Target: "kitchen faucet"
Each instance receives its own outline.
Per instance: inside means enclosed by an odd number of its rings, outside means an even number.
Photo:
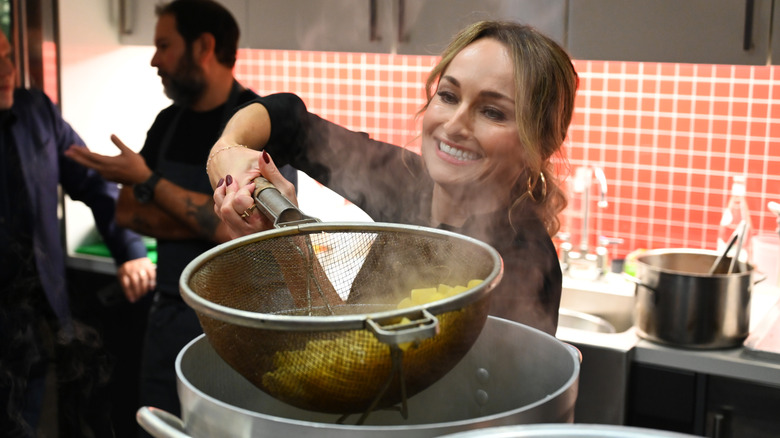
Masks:
[[[570,241],[570,233],[559,233],[558,237],[565,241],[560,245],[562,260],[562,268],[565,273],[571,274],[573,263],[591,270],[595,267],[598,277],[605,276],[609,269],[609,256],[608,245],[622,243],[622,239],[612,239],[599,235],[596,249],[591,254],[589,225],[590,221],[590,195],[595,177],[599,192],[599,196],[597,204],[598,208],[605,208],[609,205],[606,199],[607,191],[607,184],[605,175],[602,168],[580,167],[576,169],[573,184],[573,193],[582,193],[581,202],[581,217],[582,223],[579,247],[575,250],[574,246]]]

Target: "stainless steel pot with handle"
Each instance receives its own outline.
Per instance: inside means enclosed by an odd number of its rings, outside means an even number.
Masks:
[[[436,437],[466,430],[516,424],[572,422],[579,381],[580,355],[576,349],[545,333],[524,325],[489,316],[484,328],[468,354],[445,376],[425,390],[410,398],[408,419],[404,419],[393,410],[379,411],[372,414],[363,425],[338,423],[339,415],[300,409],[284,403],[266,394],[240,375],[217,354],[204,336],[195,339],[180,352],[176,362],[179,396],[182,408],[182,419],[149,407],[140,408],[137,421],[156,438],[257,437],[278,436],[332,438]]]
[[[740,345],[749,334],[750,304],[754,270],[752,265],[745,263],[737,263],[738,267],[733,273],[726,273],[725,269],[719,269],[710,275],[709,271],[719,254],[714,251],[694,249],[659,249],[646,252],[636,259],[636,277],[625,277],[636,283],[636,305],[634,313],[635,326],[640,337],[656,342],[679,347],[705,349],[734,347]],[[722,265],[728,267],[731,260],[727,258]]]
[[[539,424],[535,425],[525,425],[498,427],[452,434],[442,438],[578,438],[693,438],[695,435],[629,426],[590,424]]]

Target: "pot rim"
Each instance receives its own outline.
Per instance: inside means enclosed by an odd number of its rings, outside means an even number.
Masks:
[[[554,404],[573,408],[576,397],[572,398],[579,386],[581,367],[581,353],[576,347],[542,331],[516,322],[488,315],[486,325],[491,325],[496,332],[518,330],[536,338],[543,339],[546,345],[556,349],[567,362],[571,361],[571,374],[561,381],[553,391],[535,401],[500,412],[487,414],[479,417],[448,420],[434,423],[361,425],[334,423],[275,415],[238,406],[207,393],[191,378],[190,373],[185,372],[185,357],[198,347],[209,342],[204,333],[192,340],[179,351],[175,364],[177,383],[177,393],[181,401],[186,393],[197,397],[199,408],[212,407],[236,415],[282,427],[292,427],[291,431],[296,432],[301,428],[321,431],[325,437],[332,432],[341,432],[350,436],[354,433],[377,433],[384,437],[388,434],[406,432],[411,436],[419,436],[420,432],[430,432],[440,436],[466,430],[476,424],[496,424],[519,415],[533,412],[545,405]],[[183,407],[182,417],[187,424],[187,417],[197,411],[191,404]]]
[[[695,272],[683,271],[659,267],[645,261],[646,258],[652,256],[661,256],[671,254],[684,254],[712,256],[713,260],[721,254],[718,251],[705,249],[687,248],[659,248],[647,251],[636,257],[636,263],[646,266],[656,271],[663,273],[702,278],[731,278],[735,277],[748,276],[755,272],[755,268],[753,264],[748,262],[743,263],[747,266],[747,270],[743,272],[727,273],[720,273],[710,274],[706,272]]]

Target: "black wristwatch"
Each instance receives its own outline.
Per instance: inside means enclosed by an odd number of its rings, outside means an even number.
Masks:
[[[135,184],[133,188],[135,198],[139,203],[144,204],[151,202],[154,197],[154,190],[156,186],[160,179],[160,175],[154,171],[148,180],[144,182],[139,184]]]

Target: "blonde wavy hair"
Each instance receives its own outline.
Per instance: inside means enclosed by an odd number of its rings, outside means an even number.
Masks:
[[[459,32],[443,52],[440,60],[430,73],[425,84],[427,102],[418,115],[426,111],[435,94],[439,79],[457,54],[467,46],[482,38],[493,38],[506,46],[514,62],[516,94],[515,99],[516,121],[520,143],[524,149],[525,167],[511,190],[514,201],[509,207],[508,213],[511,221],[513,210],[517,208],[531,208],[543,222],[549,234],[554,235],[560,227],[558,215],[567,205],[566,195],[561,188],[552,157],[560,152],[572,119],[579,78],[567,52],[554,41],[531,27],[517,23],[500,21],[481,21],[470,25]]]

